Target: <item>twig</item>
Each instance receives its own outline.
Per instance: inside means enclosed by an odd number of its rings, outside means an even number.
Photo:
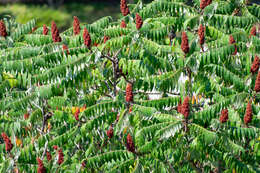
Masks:
[[[42,155],[41,159],[42,161],[46,153],[48,144],[48,141],[46,141],[44,151]]]

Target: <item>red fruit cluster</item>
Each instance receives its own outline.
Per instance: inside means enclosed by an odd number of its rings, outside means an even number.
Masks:
[[[200,3],[200,7],[203,11],[204,8],[212,3],[212,0],[201,0]]]
[[[255,56],[253,63],[251,66],[250,72],[252,73],[256,73],[258,71],[259,67],[260,61],[258,56]]]
[[[177,108],[177,111],[180,113],[182,113],[182,99],[180,98]]]
[[[7,33],[5,24],[3,20],[0,20],[0,36],[5,37],[7,36]]]
[[[127,141],[126,146],[128,151],[135,153],[135,148],[134,143],[130,134],[128,134],[127,137]]]
[[[186,97],[185,98],[183,102],[181,111],[185,118],[186,120],[188,117],[190,112],[189,97],[188,96]]]
[[[205,41],[205,35],[204,37],[205,32],[205,28],[201,23],[198,31],[198,32],[200,43],[200,45],[203,45]]]
[[[258,74],[256,79],[255,84],[254,90],[257,92],[259,92],[260,90],[260,73],[258,70]]]
[[[52,20],[51,30],[53,42],[61,42],[61,38],[59,34],[59,31],[57,27],[55,22],[53,21]]]
[[[24,118],[25,120],[29,118],[29,113],[25,113],[24,116]]]
[[[188,38],[186,34],[186,32],[182,32],[182,38],[181,47],[182,51],[186,54],[189,52],[189,47]]]
[[[76,35],[80,34],[80,29],[81,31],[80,24],[78,17],[74,16],[73,27],[73,31],[75,36]]]
[[[246,112],[244,118],[244,122],[246,125],[252,121],[253,112],[252,114],[252,112],[251,99],[248,103],[246,108]]]
[[[256,26],[253,26],[250,31],[250,38],[252,36],[256,36]]]
[[[55,144],[53,147],[54,150],[57,150],[58,148],[57,144],[56,146]]]
[[[12,145],[11,141],[8,136],[4,133],[1,134],[1,135],[5,143],[5,148],[7,152],[10,152],[12,150],[13,146],[13,143]]]
[[[68,56],[70,54],[68,48],[68,46],[64,44],[62,45],[63,53],[64,53],[65,51]]]
[[[137,13],[136,14],[136,18],[135,16],[136,22],[136,29],[138,30],[142,27],[143,23],[141,16]]]
[[[224,123],[228,121],[228,110],[227,109],[223,109],[221,112],[220,121],[222,123]]]
[[[122,20],[121,23],[120,27],[122,28],[126,28],[126,24],[124,20]]]
[[[83,34],[83,38],[85,46],[87,46],[89,49],[91,45],[91,38],[89,33],[87,29],[88,28],[84,28]]]
[[[59,149],[58,154],[58,164],[61,165],[63,163],[64,159],[64,155],[62,149]]]
[[[107,129],[107,132],[106,132],[109,139],[113,137],[113,127],[111,125],[108,131]]]
[[[81,109],[77,108],[75,113],[74,116],[77,121],[79,121],[79,118],[80,110]]]
[[[46,151],[46,156],[48,161],[50,161],[52,158],[51,154],[49,153],[51,152]]]
[[[229,40],[229,44],[235,44],[236,43],[236,42],[233,37],[234,36],[230,35]],[[234,55],[238,54],[237,53],[237,46],[235,45],[235,50],[233,54]]]
[[[39,158],[37,158],[38,166],[37,173],[46,173],[46,168],[44,166],[43,161]]]
[[[46,25],[44,23],[43,28],[43,35],[48,35],[48,31],[49,31]]]
[[[126,15],[130,14],[130,12],[127,5],[126,0],[121,0],[120,6],[121,12],[123,15],[124,16],[128,16]]]
[[[126,87],[126,102],[133,102],[133,97],[132,88],[132,84],[128,83]]]
[[[104,36],[104,43],[106,43],[106,40],[107,42],[110,38],[108,36]]]

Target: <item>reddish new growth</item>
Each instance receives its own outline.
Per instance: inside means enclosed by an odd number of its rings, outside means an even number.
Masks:
[[[0,20],[0,36],[5,37],[7,36],[7,33],[5,24],[3,20]]]
[[[212,0],[201,0],[200,3],[200,7],[203,11],[204,8],[212,3]]]
[[[52,20],[51,30],[53,42],[61,42],[61,38],[59,34],[59,31],[57,27],[55,22],[53,21]]]
[[[135,16],[136,22],[136,27],[138,31],[141,27],[142,27],[143,23],[141,16],[137,13],[136,14],[136,18]]]
[[[257,92],[259,92],[260,90],[260,73],[258,70],[258,74],[256,79],[255,84],[254,90]]]
[[[126,15],[130,14],[130,12],[126,2],[126,0],[121,0],[120,6],[121,12],[123,15],[124,16],[128,16]]]
[[[180,113],[182,113],[182,99],[180,98],[177,108],[177,111]]]
[[[87,29],[88,28],[84,28],[83,34],[83,38],[85,46],[87,46],[89,49],[91,45],[91,38],[89,33]]]
[[[186,34],[186,32],[182,32],[182,38],[181,47],[182,51],[186,54],[189,52],[189,47],[188,38]]]
[[[55,144],[53,147],[54,150],[57,150],[58,148],[57,144],[56,146]]]
[[[252,121],[252,115],[253,117],[252,111],[251,100],[250,100],[247,105],[246,110],[246,112],[244,118],[244,122],[246,125]]]
[[[256,36],[256,26],[253,26],[251,29],[250,34],[250,38],[252,36]]]
[[[49,31],[46,25],[44,23],[43,28],[43,35],[48,35],[48,31]]]
[[[229,44],[235,44],[236,43],[236,42],[233,37],[234,36],[230,35],[229,40]],[[238,54],[237,53],[237,46],[235,45],[235,50],[233,54],[234,55]]]
[[[24,118],[25,120],[29,118],[29,113],[25,113],[24,116]]]
[[[75,36],[76,35],[80,34],[80,29],[81,31],[80,24],[78,17],[74,16],[73,27],[73,31]]]
[[[37,158],[38,166],[37,173],[45,173],[46,172],[46,168],[44,166],[43,161],[39,158]]]
[[[62,149],[59,149],[58,154],[58,164],[61,165],[63,163],[64,159],[64,155]]]
[[[132,84],[128,83],[126,87],[126,102],[133,102],[133,97],[132,88]]]
[[[130,134],[128,134],[127,137],[127,141],[126,146],[128,151],[135,153],[135,148],[134,143]]]
[[[108,36],[104,36],[104,42],[105,44],[107,40],[108,42],[109,38]]]
[[[12,145],[11,141],[8,136],[4,133],[1,134],[1,135],[5,143],[5,148],[7,152],[10,152],[12,150],[13,146],[13,143]]]
[[[189,97],[188,96],[186,97],[185,98],[182,105],[182,111],[181,109],[183,116],[184,114],[185,119],[187,119],[189,115],[190,111],[190,110],[189,106],[190,108],[189,101]]]
[[[63,53],[64,53],[65,51],[68,56],[70,54],[68,48],[68,46],[64,44],[62,45]]]
[[[222,123],[224,123],[228,121],[228,110],[227,109],[223,109],[221,112],[220,121]]]
[[[200,25],[198,32],[200,43],[201,47],[204,43],[205,41],[205,36],[204,35],[205,31],[205,27],[201,24]]]
[[[82,161],[81,165],[84,169],[86,166],[86,165],[85,161]]]
[[[81,109],[77,108],[75,113],[74,116],[77,121],[79,121],[79,118],[80,110]]]
[[[251,66],[250,72],[254,74],[254,73],[258,72],[259,66],[260,61],[258,56],[255,56],[253,63]]]
[[[108,131],[106,132],[109,139],[113,137],[113,129],[112,124],[109,129],[110,130],[106,130]]]
[[[122,28],[126,28],[126,24],[124,20],[122,20],[121,23],[120,27]]]
[[[48,161],[50,161],[52,158],[51,154],[47,151],[46,152],[46,156]]]

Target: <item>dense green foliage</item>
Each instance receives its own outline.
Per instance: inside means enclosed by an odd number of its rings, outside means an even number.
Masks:
[[[0,137],[0,172],[43,172],[44,168],[49,172],[214,172],[260,172],[260,146],[260,95],[255,90],[258,68],[256,73],[249,73],[255,56],[259,57],[260,47],[259,31],[252,35],[251,28],[259,24],[260,10],[259,5],[248,5],[244,2],[236,0],[213,2],[201,10],[199,1],[195,0],[191,5],[181,0],[157,0],[145,5],[141,0],[136,4],[128,4],[130,13],[116,21],[109,17],[102,18],[91,24],[80,23],[80,35],[74,35],[72,27],[61,33],[61,42],[53,42],[50,27],[48,35],[43,35],[43,27],[31,32],[37,23],[34,19],[26,24],[20,24],[11,19],[4,19],[8,37],[0,37],[0,132],[7,134]],[[205,26],[205,43],[200,46],[201,39],[198,35],[199,24]],[[244,120],[251,112],[253,116],[251,121]],[[90,33],[91,46],[85,46],[90,41],[86,30]],[[120,27],[123,19],[127,27]],[[188,45],[186,40],[183,32],[187,33]],[[248,101],[252,106],[252,112],[248,107]],[[51,155],[52,159],[45,157],[47,153]],[[180,107],[180,98],[185,103]],[[232,43],[231,35],[236,42]]]

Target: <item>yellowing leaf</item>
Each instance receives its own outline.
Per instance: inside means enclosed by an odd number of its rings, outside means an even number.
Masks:
[[[22,144],[22,140],[18,138],[16,138],[16,144],[19,148]]]

